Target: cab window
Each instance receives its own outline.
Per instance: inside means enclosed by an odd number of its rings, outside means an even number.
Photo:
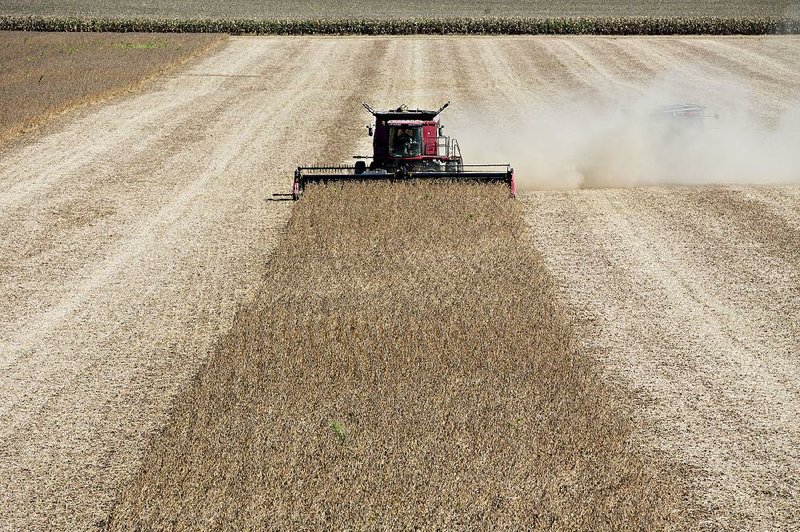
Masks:
[[[395,126],[391,128],[389,138],[391,153],[393,157],[414,157],[422,155],[422,127]]]

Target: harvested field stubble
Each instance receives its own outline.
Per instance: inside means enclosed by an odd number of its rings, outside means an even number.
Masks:
[[[563,528],[659,528],[685,525],[684,502],[673,477],[646,464],[628,447],[629,425],[590,362],[574,354],[572,331],[553,296],[551,281],[529,239],[519,203],[509,200],[506,188],[493,186],[356,184],[342,187],[311,188],[295,209],[287,234],[268,264],[259,297],[237,315],[234,326],[178,404],[170,423],[146,456],[140,474],[124,492],[111,517],[110,529],[282,525],[373,527],[377,525],[521,525]]]
[[[534,238],[570,309],[581,352],[600,361],[609,378],[634,391],[634,438],[644,441],[654,459],[669,457],[688,466],[691,489],[706,507],[703,530],[800,530],[800,380],[800,199],[800,187],[739,186],[735,187],[662,187],[560,192],[540,192],[522,195],[530,225],[540,228]]]
[[[123,92],[158,74],[201,53],[225,38],[221,35],[87,34],[0,32],[0,139],[35,125],[51,115],[85,103],[106,98]]]

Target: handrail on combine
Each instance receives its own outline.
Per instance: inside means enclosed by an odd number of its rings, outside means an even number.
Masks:
[[[461,153],[460,146],[457,140],[458,139],[453,139],[452,144],[451,152],[453,153],[452,157],[455,158],[461,159]]]

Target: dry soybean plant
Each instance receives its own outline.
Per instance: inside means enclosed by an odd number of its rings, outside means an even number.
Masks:
[[[125,488],[108,524],[111,529],[139,528],[332,526],[337,528],[511,526],[569,529],[659,529],[685,525],[684,495],[676,479],[642,460],[628,443],[631,428],[591,362],[576,355],[569,321],[555,300],[552,282],[530,240],[520,206],[502,186],[449,184],[364,184],[311,188],[294,210],[286,235],[269,262],[258,298],[239,312],[233,327],[181,399],[165,431],[156,437],[137,477]]]

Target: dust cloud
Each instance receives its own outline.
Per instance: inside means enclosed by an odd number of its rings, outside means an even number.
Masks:
[[[746,86],[731,80],[717,79],[706,87],[687,90],[685,79],[678,83],[666,78],[637,96],[623,95],[597,100],[581,94],[563,95],[555,100],[483,113],[481,117],[463,115],[451,131],[457,132],[466,163],[510,162],[514,166],[519,190],[535,190],[622,187],[658,185],[747,184],[800,184],[800,102],[768,116],[754,111],[757,106]],[[700,106],[694,113],[666,112],[664,107],[689,103]]]

